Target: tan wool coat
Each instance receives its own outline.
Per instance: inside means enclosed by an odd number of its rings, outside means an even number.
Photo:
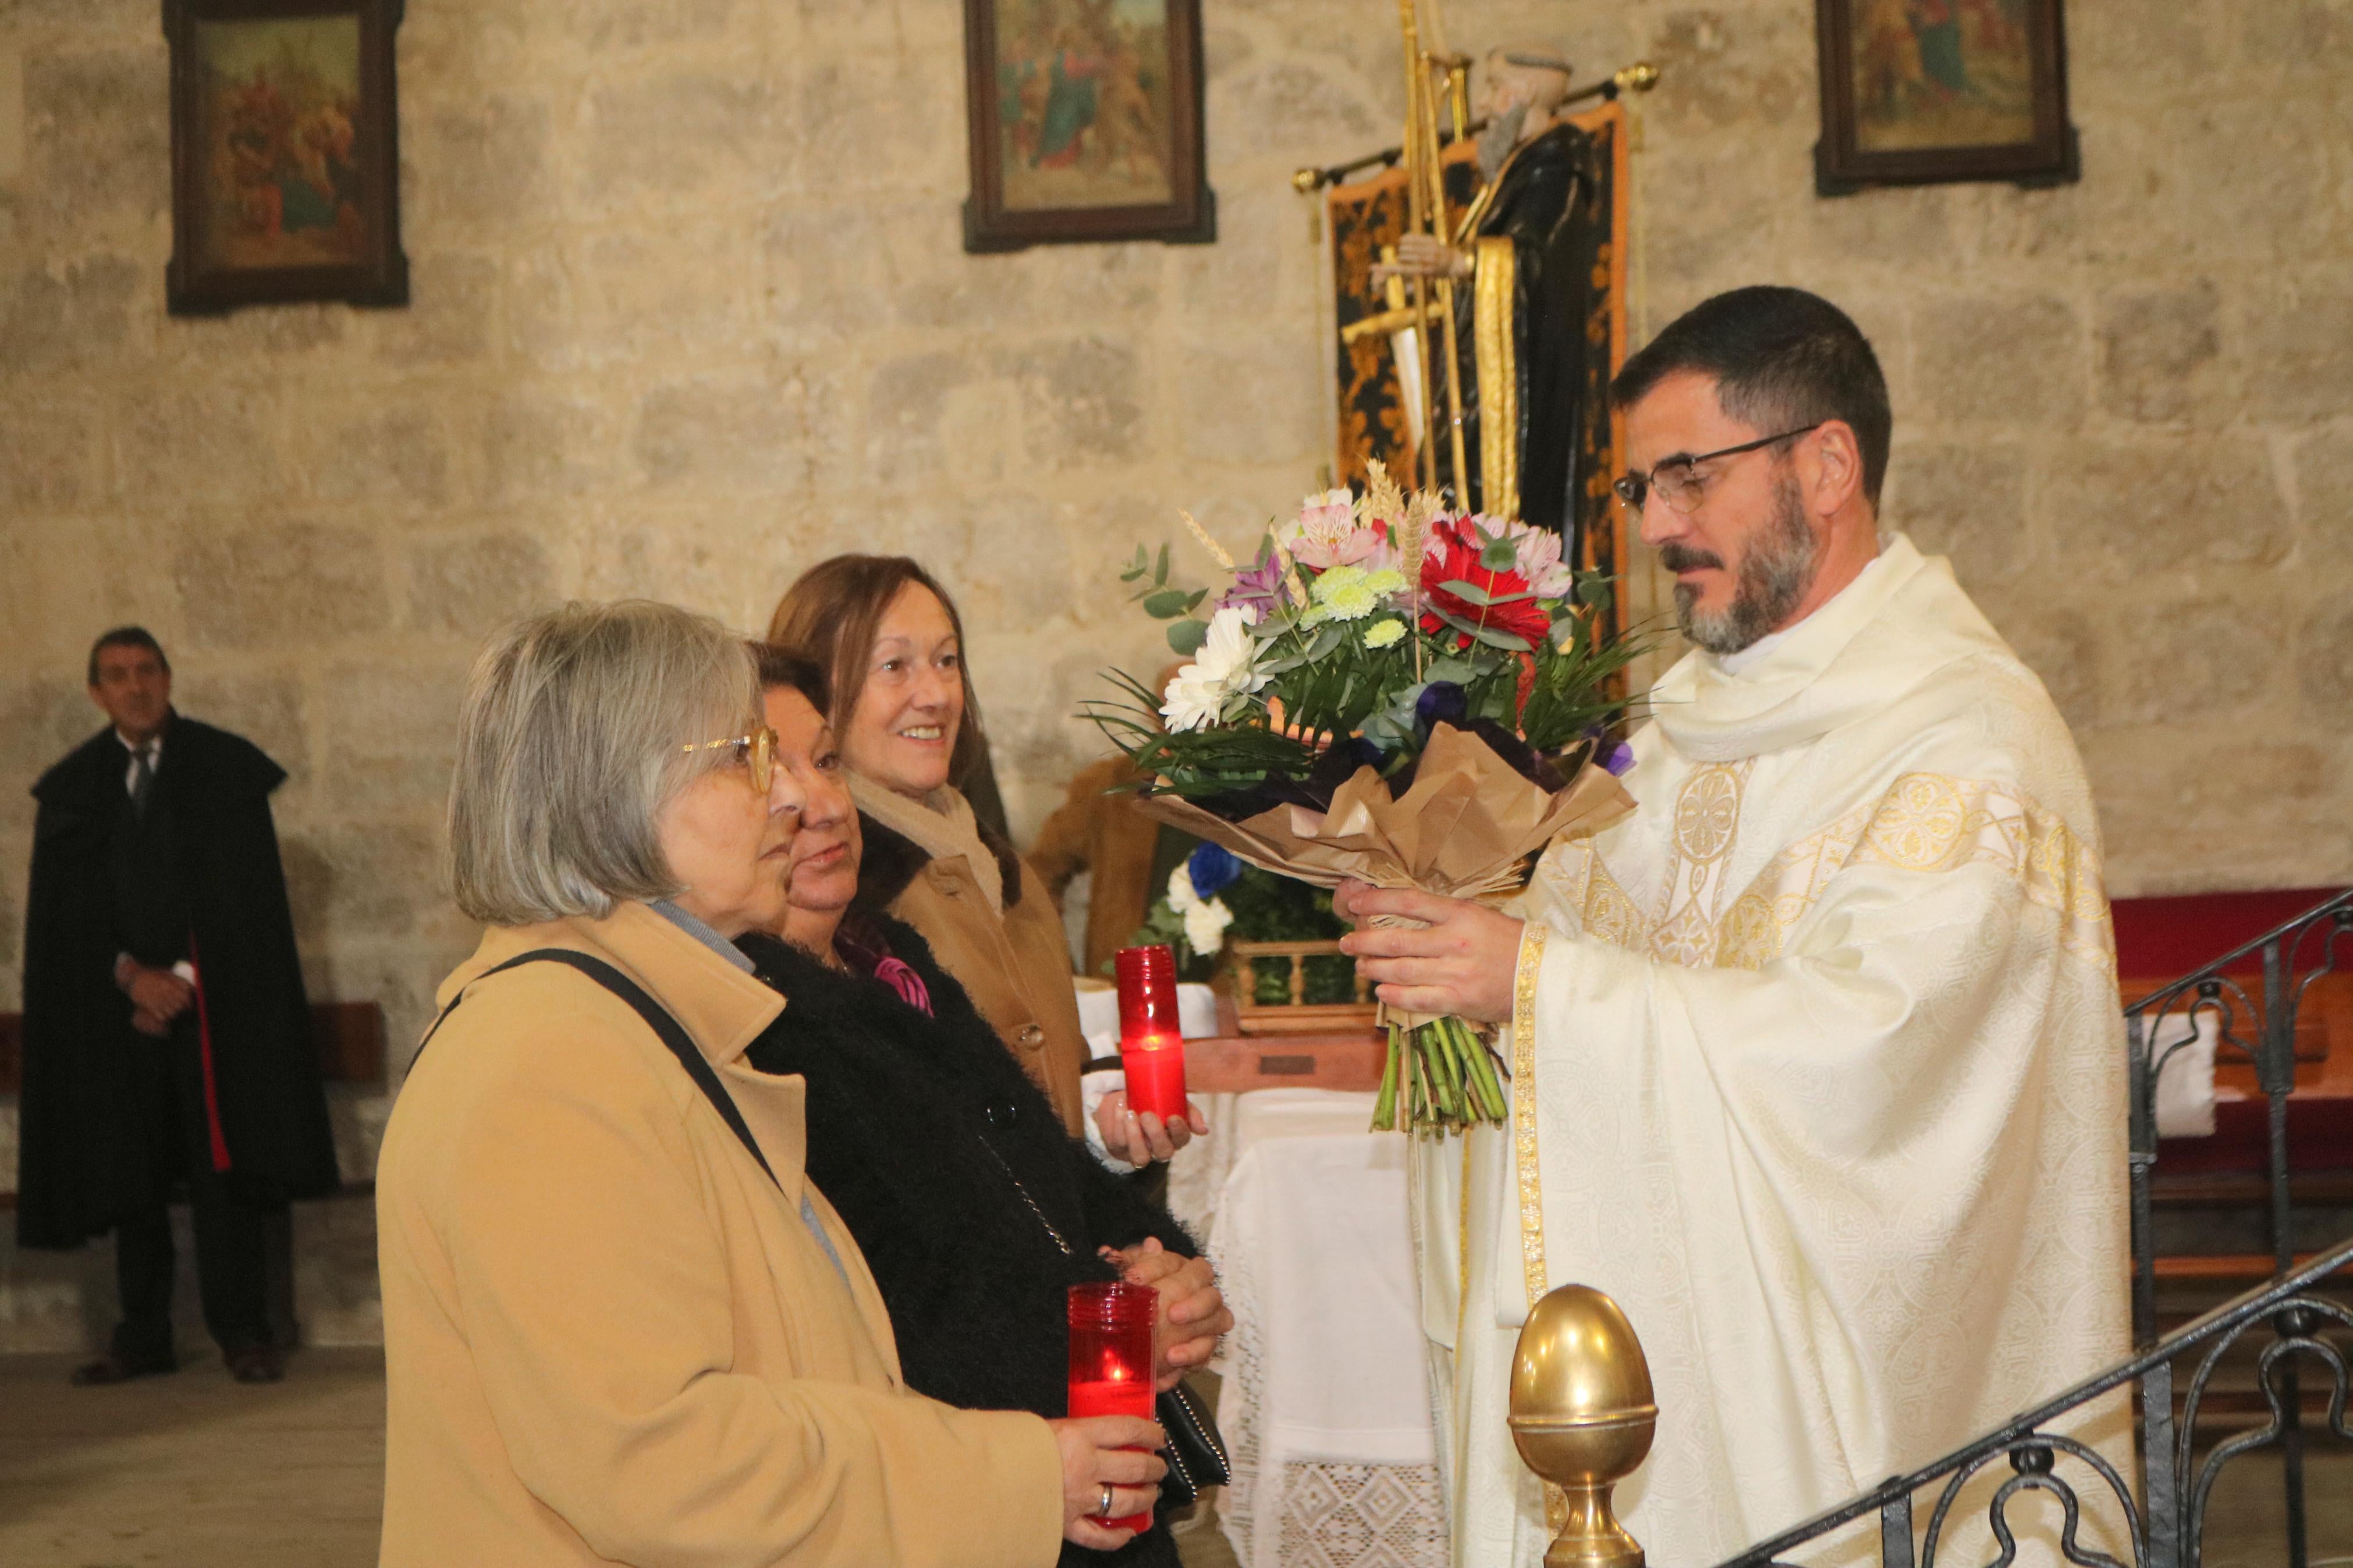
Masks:
[[[850,1233],[804,1175],[803,1079],[759,1075],[740,1058],[785,1002],[645,905],[626,904],[607,919],[493,930],[440,989],[443,1005],[498,963],[536,947],[572,947],[611,962],[670,1010],[712,1063],[776,1176],[773,1183],[635,1011],[584,975],[554,963],[526,965],[477,984],[416,1064],[392,1117],[380,1161],[377,1198],[388,1383],[387,1467],[381,1562],[388,1568],[623,1563],[676,1568],[872,1564],[1025,1568],[1056,1562],[1061,1525],[1060,1465],[1050,1428],[1028,1413],[956,1411],[905,1389],[885,1309]]]
[[[860,901],[911,925],[924,938],[942,967],[966,990],[976,1008],[1054,1105],[1072,1136],[1083,1132],[1081,1071],[1090,1054],[1081,1026],[1069,944],[1061,918],[1039,873],[1008,847],[992,843],[1003,881],[1003,914],[993,911],[965,856],[934,857],[868,816],[861,820]]]

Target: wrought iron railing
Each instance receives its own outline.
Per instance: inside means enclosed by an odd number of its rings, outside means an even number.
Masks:
[[[2353,891],[2339,895],[2126,1007],[2130,1086],[2130,1161],[2136,1355],[1954,1452],[1747,1549],[1724,1568],[1759,1568],[1877,1514],[1883,1568],[1934,1568],[1965,1485],[2005,1459],[2011,1471],[1987,1505],[1987,1522],[2000,1550],[1996,1568],[2015,1561],[2019,1549],[2008,1510],[2023,1491],[2044,1492],[2059,1508],[2059,1553],[2073,1563],[2121,1568],[2119,1561],[2083,1543],[2084,1501],[2068,1477],[2088,1471],[2121,1521],[2135,1568],[2199,1568],[2209,1507],[2224,1467],[2256,1449],[2280,1453],[2288,1568],[2307,1568],[2304,1372],[2326,1374],[2320,1431],[2349,1445],[2348,1358],[2353,1348],[2353,1311],[2322,1293],[2326,1280],[2353,1269],[2353,1239],[2296,1262],[2288,1140],[2297,1018],[2316,983],[2353,961]],[[2211,1016],[2219,1047],[2252,1062],[2267,1112],[2263,1194],[2274,1278],[2167,1335],[2157,1334],[2157,1238],[2152,1182],[2158,1152],[2157,1083]],[[2096,1401],[2129,1387],[2138,1392],[2139,1495],[2107,1457],[2054,1427]],[[2224,1358],[2267,1332],[2255,1355],[2259,1424],[2217,1440],[2200,1457],[2200,1423]],[[2261,1007],[2233,972],[2259,958]],[[1915,1542],[1915,1504],[1936,1487],[1924,1536]],[[2176,1416],[2176,1373],[2195,1357]]]
[[[2153,1179],[2158,1152],[2158,1087],[2164,1068],[2192,1046],[2202,1018],[2215,1019],[2219,1048],[2234,1052],[2253,1064],[2266,1106],[2265,1213],[2276,1269],[2284,1273],[2293,1261],[2292,1194],[2288,1152],[2288,1100],[2294,1088],[2295,1037],[2304,1003],[2316,983],[2339,971],[2339,947],[2353,950],[2353,890],[2348,890],[2126,1007],[2130,1093],[2130,1194],[2135,1277],[2133,1299],[2136,1343],[2146,1346],[2156,1335]],[[2260,1010],[2232,971],[2259,954],[2262,973]],[[2168,1018],[2179,1020],[2158,1046],[2159,1024]],[[2308,949],[2316,962],[2299,973],[2299,961]]]

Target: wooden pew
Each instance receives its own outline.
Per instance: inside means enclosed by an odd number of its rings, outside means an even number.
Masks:
[[[384,1083],[385,1043],[385,1022],[381,1005],[372,1002],[313,1003],[311,1008],[322,1079],[329,1083],[378,1087]],[[23,1014],[0,1011],[0,1096],[14,1096],[22,1090]]]

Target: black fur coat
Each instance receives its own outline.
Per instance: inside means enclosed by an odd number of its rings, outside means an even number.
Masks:
[[[1155,1236],[1170,1250],[1194,1257],[1198,1247],[1165,1210],[1147,1204],[1064,1131],[1050,1105],[910,927],[881,921],[890,952],[921,975],[934,1007],[929,1018],[878,981],[843,974],[774,938],[754,934],[739,942],[763,979],[787,996],[787,1008],[748,1050],[756,1069],[807,1079],[807,1172],[854,1234],[886,1300],[908,1384],[919,1392],[965,1408],[1025,1409],[1050,1418],[1064,1415],[1067,1394],[1066,1286],[1114,1276],[1096,1247],[1125,1247]],[[1063,1563],[1175,1564],[1178,1559],[1164,1526],[1108,1554],[1064,1546]],[[1067,1256],[1048,1230],[1048,1220],[1071,1248]]]

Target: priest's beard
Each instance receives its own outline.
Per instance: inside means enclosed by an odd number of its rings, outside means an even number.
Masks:
[[[1476,147],[1476,157],[1483,179],[1491,180],[1518,142],[1520,132],[1529,113],[1529,105],[1523,103],[1492,117],[1486,129],[1481,132]]]
[[[1697,588],[1678,583],[1674,591],[1679,628],[1691,643],[1720,656],[1736,653],[1753,645],[1790,616],[1814,581],[1820,563],[1820,545],[1806,521],[1799,486],[1794,475],[1784,475],[1775,489],[1772,519],[1744,551],[1732,602],[1721,610],[1704,613],[1694,609]],[[1670,571],[1723,563],[1712,553],[1670,543],[1660,549],[1661,563]]]

